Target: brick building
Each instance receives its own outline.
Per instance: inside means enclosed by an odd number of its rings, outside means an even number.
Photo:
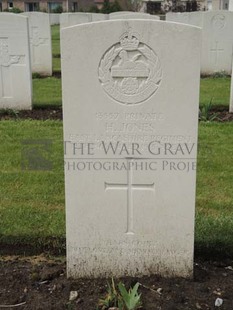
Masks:
[[[68,12],[87,11],[94,5],[100,9],[102,7],[104,0],[0,0],[0,11],[7,9],[12,10],[10,9],[17,8],[23,11],[37,11],[52,12],[58,8],[62,8],[63,12]],[[123,9],[125,9],[125,4],[128,0],[118,0]],[[110,0],[111,3],[115,0]]]

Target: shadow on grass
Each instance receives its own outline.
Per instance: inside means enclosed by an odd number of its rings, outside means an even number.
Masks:
[[[51,255],[66,255],[66,241],[65,237],[41,237],[19,236],[21,237],[15,236],[6,236],[0,235],[0,255],[24,255],[28,256],[33,255],[38,255],[41,253],[47,253]]]

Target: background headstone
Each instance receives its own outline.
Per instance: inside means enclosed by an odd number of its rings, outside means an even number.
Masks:
[[[28,17],[7,13],[0,13],[0,108],[5,109],[4,108],[21,110],[26,109],[31,109],[32,105],[32,83],[30,63],[29,41],[28,24]]]
[[[209,74],[223,71],[228,74],[231,74],[232,66],[233,39],[232,31],[233,27],[233,12],[225,11],[213,11],[209,12],[205,12],[203,15],[203,24],[202,47],[202,54],[201,71],[205,74]]]
[[[201,72],[203,74],[212,74],[223,71],[228,74],[231,74],[231,70],[233,47],[233,38],[232,34],[233,24],[233,12],[225,11],[220,11],[197,12],[187,13],[170,13],[166,14],[166,20],[169,21],[178,22],[198,26],[202,28],[202,49]]]
[[[229,0],[229,11],[233,11],[233,0]]]
[[[136,12],[130,11],[116,11],[118,12],[113,12],[108,15],[113,16],[115,16],[125,14],[137,13]]]
[[[50,18],[50,25],[59,25],[60,23],[60,14],[58,13],[51,13],[49,14]]]
[[[86,23],[90,23],[92,20],[92,14],[90,13],[62,13],[60,16],[60,28],[64,28],[80,24]]]
[[[36,12],[26,12],[21,14],[29,18],[29,24],[30,46],[31,56],[32,72],[40,73],[41,75],[45,75],[49,76],[52,75],[52,48],[51,37],[50,16],[48,13]]]
[[[124,13],[126,14],[122,14],[112,15],[112,17],[110,13],[110,18],[111,20],[120,19],[151,19],[158,20],[160,19],[159,16],[147,14],[145,13],[138,13],[132,12],[128,14]]]
[[[91,16],[91,21],[94,22],[99,21],[108,20],[109,16],[108,14],[96,13],[92,13]]]
[[[202,27],[203,23],[203,12],[195,12],[187,13],[189,12],[183,13],[176,13],[170,12],[166,14],[166,21],[182,23],[199,27]]]
[[[68,277],[137,276],[156,273],[166,276],[192,276],[193,266],[196,159],[200,65],[200,29],[185,25],[146,20],[124,20],[102,22],[62,29],[61,34],[63,106],[64,118],[66,210],[67,248]]]

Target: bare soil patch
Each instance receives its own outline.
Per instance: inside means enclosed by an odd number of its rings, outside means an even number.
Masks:
[[[55,120],[62,120],[62,107],[47,107],[45,108],[37,108],[30,110],[23,111],[5,110],[6,111],[2,110],[0,112],[0,120],[24,119],[41,120],[48,120],[46,119]],[[212,115],[216,115],[216,117],[213,121],[224,122],[228,122],[233,121],[233,113],[229,113],[229,111],[224,107],[219,106],[221,107],[214,107],[212,111],[211,112]]]
[[[86,279],[72,280],[66,278],[66,266],[64,258],[50,259],[42,255],[34,257],[8,256],[0,259],[0,310],[2,305],[15,305],[25,303],[20,306],[7,308],[9,309],[50,310],[70,309],[85,310],[95,310],[98,302],[99,298],[105,296],[107,279]],[[167,279],[154,275],[149,277],[137,278],[126,278],[120,279],[128,287],[134,285],[137,281],[141,283],[140,290],[142,294],[143,310],[163,310],[214,309],[229,310],[233,309],[233,260],[227,260],[223,262],[209,262],[197,261],[195,264],[195,271],[193,280],[179,278],[171,279]],[[70,303],[69,299],[70,291],[78,291],[78,298]],[[215,307],[215,299],[220,298],[224,301],[221,307]]]

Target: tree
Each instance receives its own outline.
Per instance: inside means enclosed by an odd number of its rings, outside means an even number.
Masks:
[[[122,9],[118,1],[116,0],[112,3],[111,4],[109,0],[104,0],[103,6],[101,10],[101,12],[107,14],[118,11],[122,11]]]
[[[107,14],[111,13],[111,5],[109,0],[104,0],[103,6],[101,10],[102,13]]]
[[[89,12],[94,13],[99,13],[100,11],[96,5],[94,5],[90,7]]]
[[[143,4],[143,0],[127,0],[123,1],[124,3],[124,5],[128,11],[133,11],[137,12],[140,11],[141,7],[142,9]]]

